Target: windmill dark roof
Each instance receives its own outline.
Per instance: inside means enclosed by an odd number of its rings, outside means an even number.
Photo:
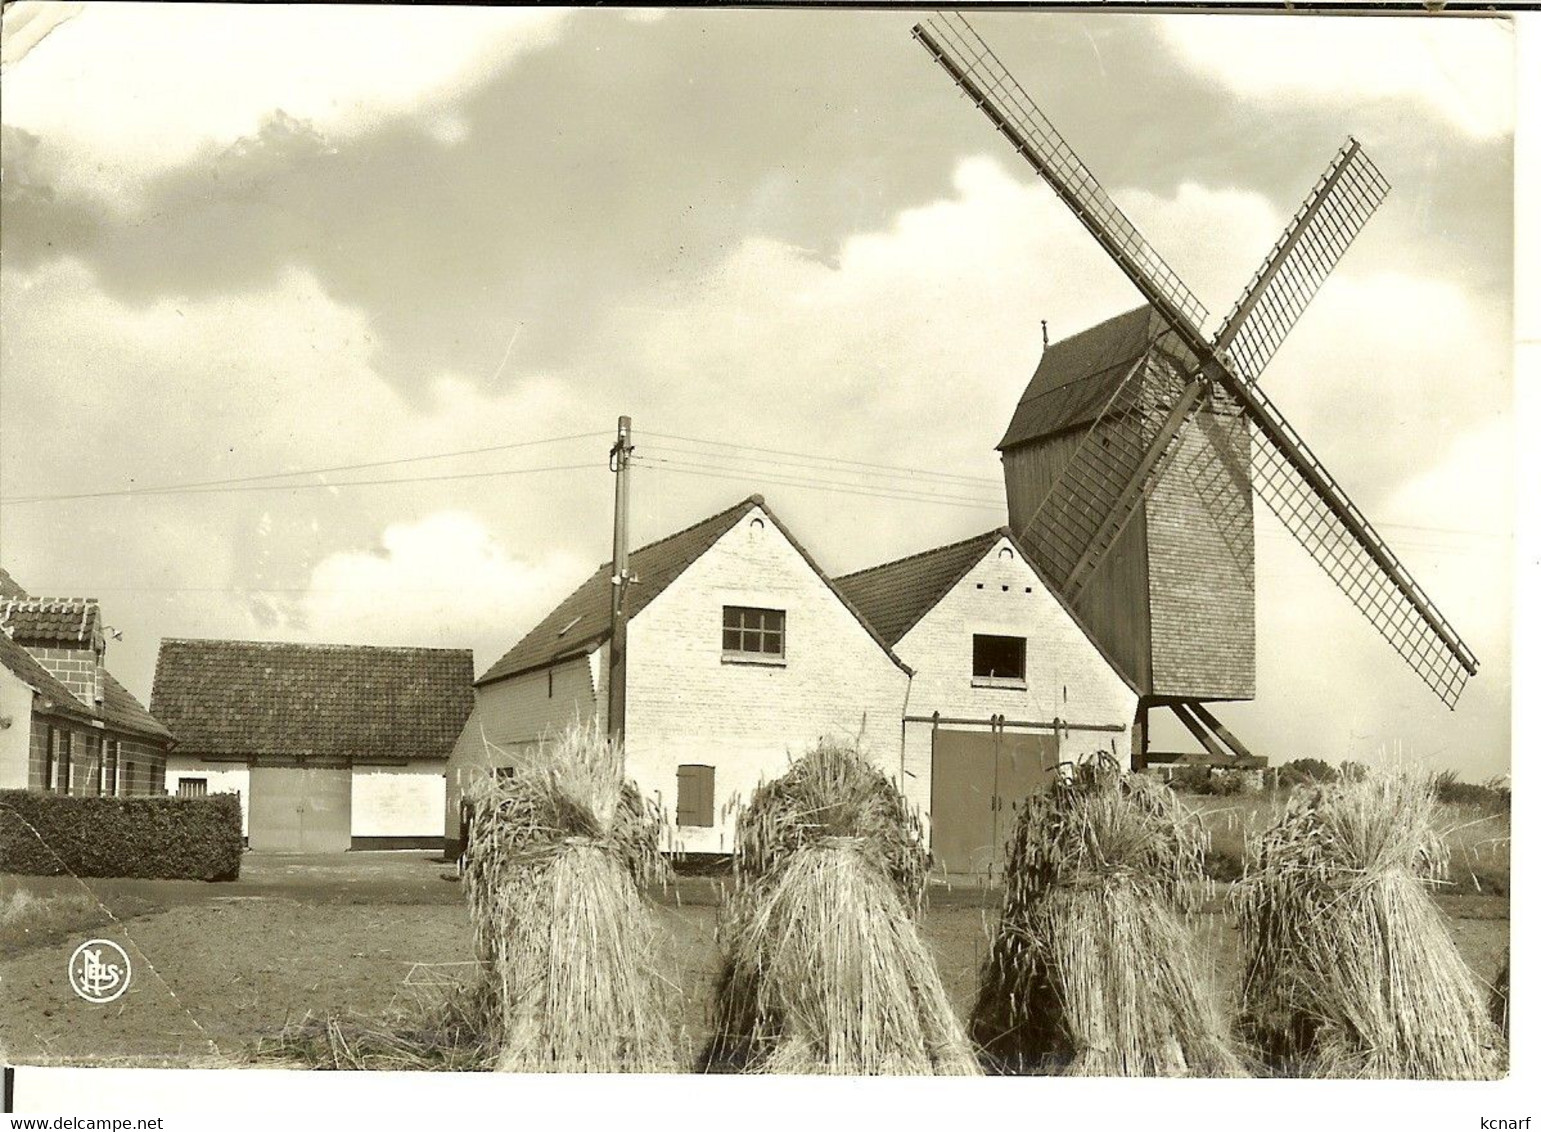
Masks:
[[[448,754],[470,713],[474,670],[470,649],[329,645],[196,639],[164,639],[159,651],[150,710],[176,733],[181,753],[230,758],[295,757],[347,760],[371,758],[441,758]]]
[[[1011,422],[997,449],[1002,451],[1069,428],[1092,424],[1134,363],[1168,327],[1149,305],[1133,309],[1047,347],[1017,406]]]
[[[52,705],[53,709],[83,720],[95,719],[95,713],[72,694],[67,687],[50,673],[21,645],[14,640],[4,628],[0,626],[0,663]]]
[[[725,510],[629,554],[629,568],[636,578],[627,591],[627,616],[639,613],[754,508],[761,510],[888,655],[903,671],[910,671],[891,650],[885,640],[832,581],[757,494]],[[482,685],[545,667],[557,661],[592,651],[610,637],[610,620],[612,563],[606,562],[475,682]]]
[[[1003,537],[1011,537],[1005,529],[998,528],[967,539],[862,570],[836,579],[836,585],[863,614],[886,644],[894,645]]]

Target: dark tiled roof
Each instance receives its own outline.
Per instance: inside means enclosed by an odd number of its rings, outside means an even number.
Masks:
[[[1015,411],[1011,422],[997,449],[1001,451],[1065,429],[1092,423],[1136,361],[1167,328],[1150,306],[1141,306],[1047,347]]]
[[[762,496],[754,495],[681,531],[630,553],[629,568],[636,578],[626,593],[628,617],[641,611],[751,510],[760,509],[898,666],[909,672],[883,639],[765,504]],[[607,562],[513,647],[476,682],[481,685],[546,666],[557,660],[589,651],[610,637],[611,563]]]
[[[896,644],[980,559],[1000,538],[1010,536],[1002,529],[995,529],[971,538],[859,571],[836,579],[835,585],[867,619],[882,640],[891,646]]]
[[[93,719],[97,714],[72,694],[67,687],[50,673],[21,645],[0,627],[0,664],[37,692],[57,710],[80,719]]]
[[[26,599],[29,595],[3,567],[0,567],[0,600],[7,599]]]
[[[168,639],[161,641],[150,710],[171,728],[183,753],[227,757],[305,757],[337,759],[445,757],[460,733],[471,707],[473,666],[471,650],[210,640]]]
[[[89,644],[95,640],[100,609],[95,599],[21,597],[0,600],[0,623],[10,630],[14,638],[24,644],[46,645],[50,643]]]
[[[104,693],[101,717],[109,728],[170,741],[174,737],[167,727],[158,720],[114,677],[103,670]]]
[[[560,658],[583,653],[609,637],[610,625],[612,563],[607,562],[566,598],[484,674],[476,683],[483,684],[545,666]],[[630,616],[639,612],[754,507],[762,504],[758,497],[751,497],[694,525],[629,553],[629,568],[636,578],[627,591],[627,611]]]

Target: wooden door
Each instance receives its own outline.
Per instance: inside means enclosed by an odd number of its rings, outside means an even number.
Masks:
[[[1059,740],[1055,734],[1005,732],[1001,735],[997,757],[996,800],[997,813],[994,863],[997,872],[1005,866],[1023,804],[1029,795],[1047,786],[1059,761]]]
[[[982,731],[938,730],[933,735],[931,833],[933,867],[957,874],[998,874],[1003,866],[1022,802],[1029,794],[1047,784],[1059,759],[1056,735]]]
[[[934,868],[948,872],[969,874],[989,872],[995,853],[995,737],[992,733],[938,730],[933,734],[931,831]]]

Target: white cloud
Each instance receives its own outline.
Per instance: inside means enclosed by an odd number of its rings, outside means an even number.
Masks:
[[[565,552],[550,549],[532,559],[515,558],[472,513],[450,511],[433,514],[417,521],[391,524],[382,532],[379,549],[343,551],[329,556],[314,569],[303,603],[303,625],[292,626],[314,641],[459,647],[480,643],[485,649],[505,649],[515,643],[515,633],[534,624],[594,567]],[[483,651],[476,659],[482,669],[497,658]]]
[[[1195,15],[1160,17],[1156,23],[1162,37],[1195,67],[1245,95],[1302,100],[1328,106],[1346,98],[1398,98],[1415,100],[1424,110],[1480,138],[1508,135],[1514,128],[1515,59],[1513,30],[1508,20],[1413,16],[1387,17],[1340,17]]]
[[[563,10],[381,6],[101,3],[58,26],[5,75],[4,122],[43,136],[56,149],[70,153],[60,174],[75,189],[130,189],[149,175],[250,135],[276,110],[312,124],[334,139],[369,129],[392,117],[416,117],[433,136],[450,143],[462,135],[453,110],[456,100],[520,54],[552,42],[568,15]]]

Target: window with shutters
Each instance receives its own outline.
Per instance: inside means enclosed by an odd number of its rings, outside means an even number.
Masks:
[[[975,634],[973,638],[973,685],[988,687],[1025,687],[1025,669],[1026,643],[1024,637]]]
[[[785,611],[750,607],[724,606],[722,629],[723,655],[725,660],[776,663],[783,661],[785,656]]]
[[[714,816],[715,810],[714,788],[715,768],[707,765],[680,765],[677,772],[678,792],[675,813],[675,824],[681,826],[711,827],[715,824]]]
[[[181,778],[178,783],[177,797],[198,798],[207,797],[207,778]]]

